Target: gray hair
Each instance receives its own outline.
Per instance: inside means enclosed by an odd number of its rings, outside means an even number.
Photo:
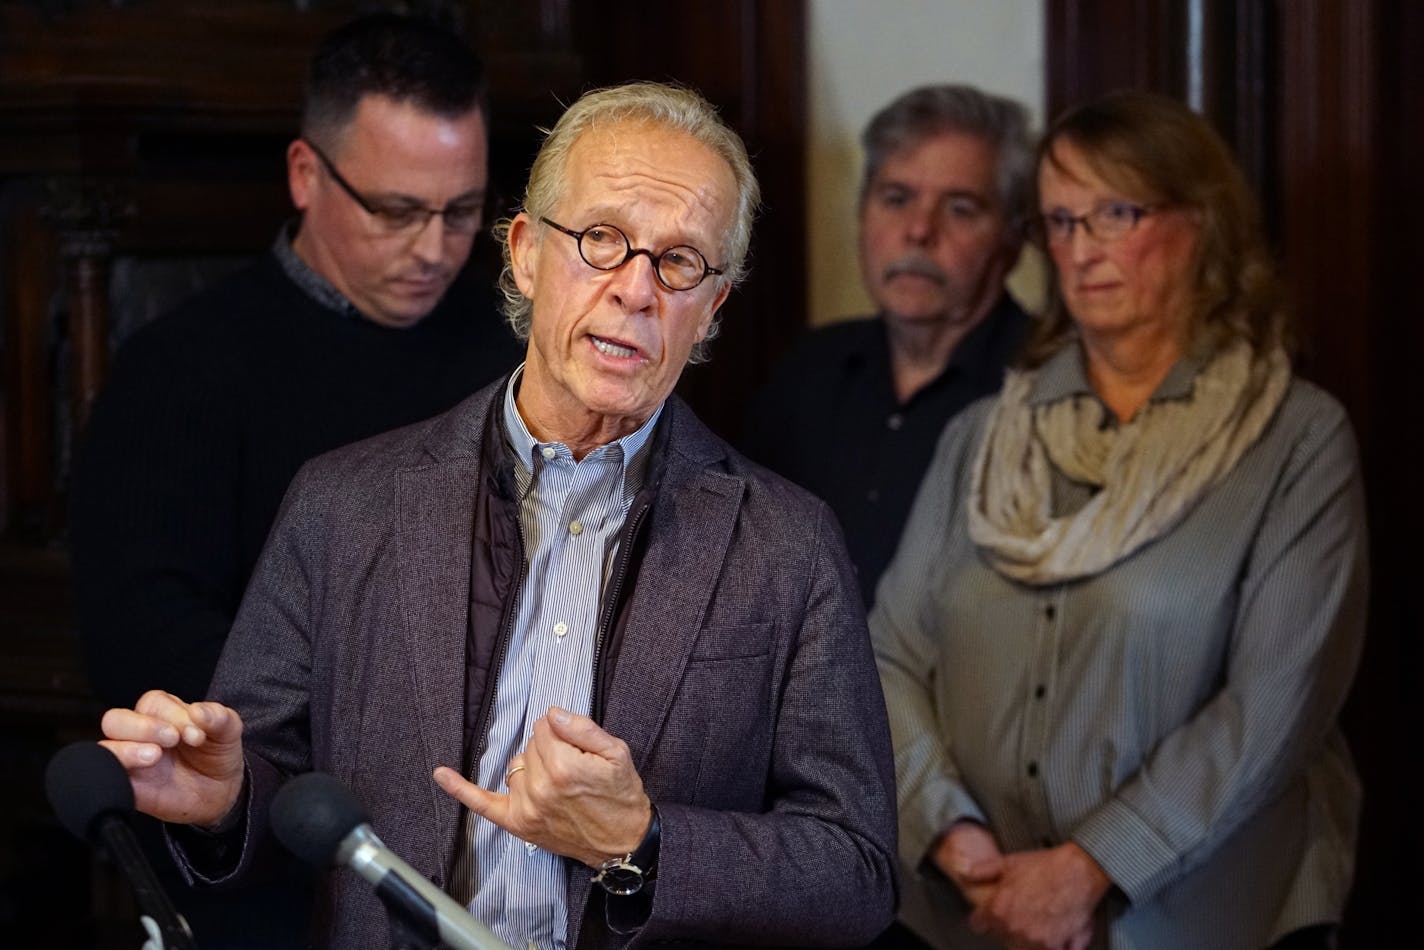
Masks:
[[[649,122],[690,135],[727,162],[737,186],[737,206],[733,224],[722,250],[724,275],[712,278],[734,286],[744,278],[752,224],[760,199],[760,189],[741,138],[722,120],[708,100],[689,88],[657,83],[637,82],[595,90],[583,95],[567,109],[547,135],[532,166],[523,202],[523,210],[536,224],[540,217],[550,214],[567,187],[567,160],[575,142],[593,127],[624,122]],[[508,238],[511,220],[498,221],[491,232],[502,245],[503,267],[498,284],[504,296],[504,311],[517,338],[528,339],[532,320],[532,302],[521,293],[514,279]],[[719,331],[720,315],[710,326],[705,338],[694,347],[688,360],[694,364],[708,359],[707,345]]]
[[[1028,218],[1031,177],[1034,169],[1034,146],[1029,132],[1027,110],[1018,102],[983,92],[974,86],[945,84],[920,87],[905,93],[875,114],[860,136],[866,157],[860,195],[862,202],[886,159],[894,153],[914,146],[931,137],[949,131],[975,136],[997,148],[997,180],[1000,202],[1011,227],[1020,231]]]

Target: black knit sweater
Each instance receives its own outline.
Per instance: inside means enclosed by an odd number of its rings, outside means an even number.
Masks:
[[[121,349],[109,381],[97,400],[79,452],[72,488],[71,535],[78,621],[94,689],[109,704],[130,705],[144,689],[164,688],[186,699],[202,698],[246,584],[289,482],[304,460],[349,442],[437,414],[517,364],[521,350],[495,310],[490,293],[469,277],[458,280],[434,312],[410,329],[393,329],[325,308],[294,284],[271,254],[136,333]]]

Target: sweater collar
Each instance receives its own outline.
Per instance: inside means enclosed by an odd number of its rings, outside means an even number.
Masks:
[[[294,250],[293,241],[300,223],[300,218],[293,218],[282,225],[272,247],[272,251],[283,271],[298,287],[318,304],[343,316],[355,319],[365,317],[353,304],[324,277],[306,263]]]

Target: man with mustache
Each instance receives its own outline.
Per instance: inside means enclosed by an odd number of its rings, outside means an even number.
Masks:
[[[1029,318],[1004,291],[1004,281],[1020,252],[1032,159],[1026,112],[1020,104],[966,86],[940,85],[911,90],[875,114],[862,135],[867,160],[861,188],[859,257],[865,286],[878,310],[876,317],[842,322],[811,332],[790,352],[752,406],[742,443],[746,453],[825,498],[841,521],[867,608],[890,559],[941,430],[954,413],[976,399],[999,390],[1004,369],[1026,333]]]
[[[442,412],[516,363],[520,349],[495,308],[493,288],[462,272],[482,220],[487,183],[488,128],[482,64],[462,41],[431,23],[385,14],[353,21],[322,41],[309,67],[300,134],[286,149],[289,190],[301,217],[283,227],[268,253],[125,341],[81,443],[72,488],[71,524],[78,624],[94,689],[108,705],[130,705],[149,687],[204,697],[241,598],[290,479],[305,460],[349,442]],[[247,900],[209,899],[176,891],[205,947],[291,946],[300,938],[307,902],[301,887],[282,884]],[[154,860],[176,876],[160,846]]]

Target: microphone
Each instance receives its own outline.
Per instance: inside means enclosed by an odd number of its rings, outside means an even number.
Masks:
[[[432,946],[436,940],[456,950],[511,950],[506,943],[389,849],[378,839],[360,802],[338,779],[325,773],[311,772],[289,780],[274,797],[270,812],[270,824],[279,841],[301,859],[321,869],[345,864],[371,883],[394,917],[398,915]]]
[[[94,742],[75,742],[62,749],[52,757],[46,768],[45,783],[48,800],[64,827],[81,840],[104,847],[124,872],[135,892],[143,916],[141,921],[150,939],[144,944],[145,950],[195,950],[194,937],[185,919],[179,914],[160,885],[127,820],[135,808],[133,790],[125,769],[110,751]]]

